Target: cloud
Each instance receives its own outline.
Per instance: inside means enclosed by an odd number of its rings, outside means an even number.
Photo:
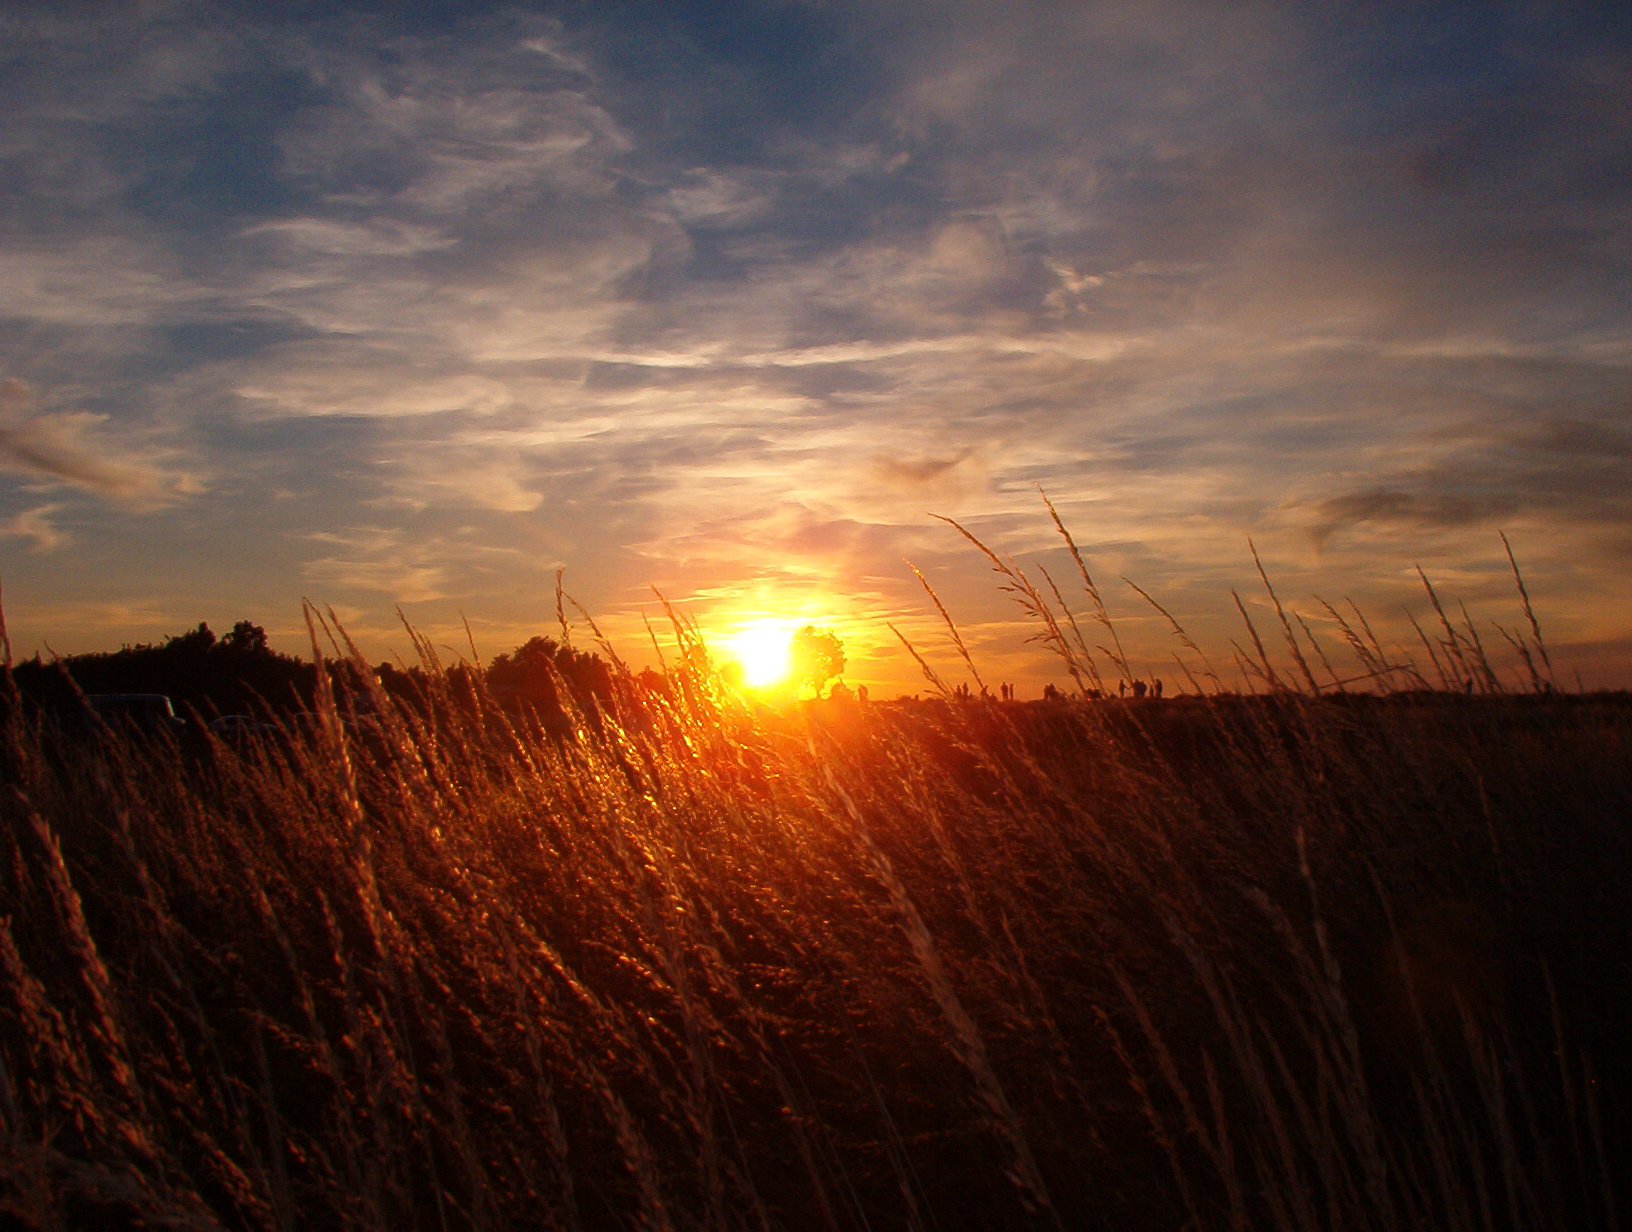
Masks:
[[[723,228],[739,227],[764,217],[774,208],[776,187],[781,177],[765,172],[743,172],[727,173],[699,167],[688,174],[684,182],[668,191],[668,201],[677,219],[684,224]]]
[[[1324,547],[1338,531],[1366,525],[1437,530],[1478,525],[1495,527],[1518,516],[1539,517],[1596,533],[1596,528],[1619,528],[1632,516],[1632,437],[1608,411],[1623,395],[1612,386],[1600,395],[1605,413],[1600,421],[1547,417],[1542,407],[1508,408],[1504,415],[1488,414],[1403,451],[1391,475],[1386,464],[1375,468],[1391,481],[1319,500],[1309,512],[1311,537],[1317,546]]]
[[[31,552],[51,552],[69,542],[69,536],[53,520],[53,516],[63,508],[62,503],[50,503],[17,513],[10,518],[0,522],[0,537],[32,541]]]
[[[515,446],[515,434],[473,432],[456,441],[444,438],[420,448],[406,444],[400,457],[384,460],[391,474],[387,485],[396,495],[383,498],[384,503],[399,503],[410,507],[465,506],[512,514],[527,513],[538,509],[544,501],[531,472],[540,464]]]
[[[887,509],[899,517],[930,510],[945,514],[961,512],[985,494],[991,482],[990,469],[986,458],[976,448],[969,448],[949,457],[920,457],[880,456],[873,458],[872,471],[882,489],[874,506],[875,519]],[[906,509],[913,506],[912,513],[906,513]]]
[[[286,175],[330,199],[435,217],[453,217],[475,210],[510,212],[543,189],[600,195],[610,186],[605,161],[629,150],[630,140],[610,114],[592,98],[584,72],[568,57],[539,54],[545,36],[522,39],[492,23],[451,57],[438,55],[433,47],[402,42],[388,61],[362,43],[305,49],[313,72],[328,83],[331,101],[305,109],[278,137]]]
[[[490,588],[496,579],[511,580],[522,573],[531,576],[545,566],[525,560],[517,549],[484,543],[471,526],[417,534],[398,526],[359,525],[340,530],[308,532],[303,538],[327,551],[307,559],[302,566],[302,576],[327,588],[381,593],[394,603],[422,604],[454,595],[471,596],[479,590],[476,580],[485,577]]]
[[[1589,462],[1620,463],[1632,461],[1632,430],[1589,422],[1562,421],[1550,424],[1526,442],[1533,449],[1541,453]]]
[[[320,532],[308,536],[312,541],[332,546],[335,550],[307,561],[303,567],[304,576],[318,583],[347,589],[383,592],[396,602],[417,603],[445,597],[452,575],[447,563],[427,544],[411,542],[399,532],[386,528],[360,528],[341,532]]]
[[[271,352],[252,365],[234,365],[240,382],[232,391],[248,412],[258,417],[317,416],[407,417],[453,413],[487,416],[514,406],[514,393],[504,381],[478,373],[450,371],[455,365],[383,348],[318,343],[297,344]]]
[[[141,462],[111,458],[105,448],[98,449],[88,438],[101,417],[82,413],[62,413],[28,416],[23,409],[33,400],[33,391],[26,383],[14,378],[0,378],[0,466],[34,477],[84,488],[126,505],[149,505],[169,500],[191,485],[187,479],[168,476],[156,467]]]
[[[963,463],[969,456],[967,452],[957,457],[908,460],[893,458],[881,458],[877,460],[877,468],[884,479],[913,485],[926,485],[938,480]]]
[[[200,296],[200,289],[185,277],[158,247],[118,236],[102,236],[47,243],[19,243],[12,246],[0,271],[0,303],[8,316],[50,326],[102,330],[137,327]]]
[[[404,222],[382,220],[365,223],[315,218],[292,218],[263,223],[245,229],[240,233],[246,237],[266,236],[280,241],[292,250],[351,257],[404,257],[447,249],[458,241],[437,228]]]
[[[1311,530],[1317,546],[1323,546],[1338,529],[1366,522],[1386,525],[1454,527],[1489,521],[1514,510],[1515,502],[1511,497],[1480,499],[1454,496],[1424,497],[1397,490],[1378,488],[1324,500],[1318,507],[1318,518]]]

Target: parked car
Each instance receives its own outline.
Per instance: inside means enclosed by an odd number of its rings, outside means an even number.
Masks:
[[[186,723],[176,715],[171,699],[167,695],[142,693],[88,694],[86,700],[90,710],[88,726],[94,728],[99,723],[109,728],[150,735],[165,732],[178,737],[186,730]]]

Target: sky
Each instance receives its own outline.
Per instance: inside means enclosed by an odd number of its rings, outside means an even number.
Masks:
[[[846,642],[849,680],[886,693],[925,687],[892,624],[952,681],[966,678],[915,565],[952,616],[989,683],[1065,681],[987,560],[938,516],[953,518],[1037,580],[1045,568],[1080,618],[1088,606],[1042,494],[1074,535],[1137,669],[1174,678],[1188,653],[1124,578],[1158,599],[1225,670],[1245,634],[1233,600],[1276,627],[1248,540],[1283,601],[1337,659],[1339,633],[1317,598],[1363,610],[1385,643],[1425,659],[1407,617],[1431,618],[1417,566],[1494,647],[1522,620],[1501,534],[1512,544],[1564,683],[1632,686],[1632,16],[1623,6],[734,0],[488,5],[412,2],[228,5],[159,1],[0,6],[0,580],[14,653],[76,654],[250,618],[291,653],[305,646],[302,599],[332,608],[372,659],[409,653],[403,619],[454,653],[490,657],[556,625],[556,577],[628,660],[649,661],[648,619],[664,640],[664,599],[719,645],[754,618],[831,626]]]

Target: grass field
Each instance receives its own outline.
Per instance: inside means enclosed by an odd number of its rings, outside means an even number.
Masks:
[[[167,740],[59,742],[18,704],[4,725],[0,912],[0,1226],[26,1228],[601,1228],[1614,1229],[1624,1203],[1632,996],[1632,707],[1624,697],[1494,692],[1467,646],[1465,696],[1449,638],[1436,691],[1324,696],[1283,672],[1256,697],[1213,693],[1154,701],[814,703],[783,713],[755,710],[699,674],[652,693],[624,676],[614,702],[549,738],[456,675],[435,675],[417,703],[327,701],[317,730],[185,749]],[[347,706],[367,705],[366,725],[341,724]]]

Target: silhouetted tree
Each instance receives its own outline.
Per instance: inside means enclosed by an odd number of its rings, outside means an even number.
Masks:
[[[266,631],[262,627],[244,619],[236,623],[228,634],[219,642],[222,648],[233,653],[251,655],[267,653],[269,649]]]
[[[557,654],[562,648],[551,639],[538,635],[511,652],[497,656],[486,671],[487,684],[502,698],[516,696],[543,710],[558,710],[559,702],[556,681],[559,674],[556,665]]]
[[[599,723],[599,708],[613,700],[614,685],[610,667],[595,654],[565,646],[545,636],[536,636],[513,651],[496,657],[486,671],[486,684],[502,702],[514,698],[530,706],[551,731],[564,731],[565,711],[560,689],[565,688],[571,700],[593,725]]]
[[[830,629],[819,629],[812,625],[806,625],[793,634],[789,644],[790,678],[797,687],[809,686],[818,698],[827,682],[842,675],[846,663],[841,639]]]
[[[184,634],[176,635],[166,639],[163,648],[174,656],[186,657],[205,654],[217,644],[216,636],[207,623],[201,621],[195,629]]]

